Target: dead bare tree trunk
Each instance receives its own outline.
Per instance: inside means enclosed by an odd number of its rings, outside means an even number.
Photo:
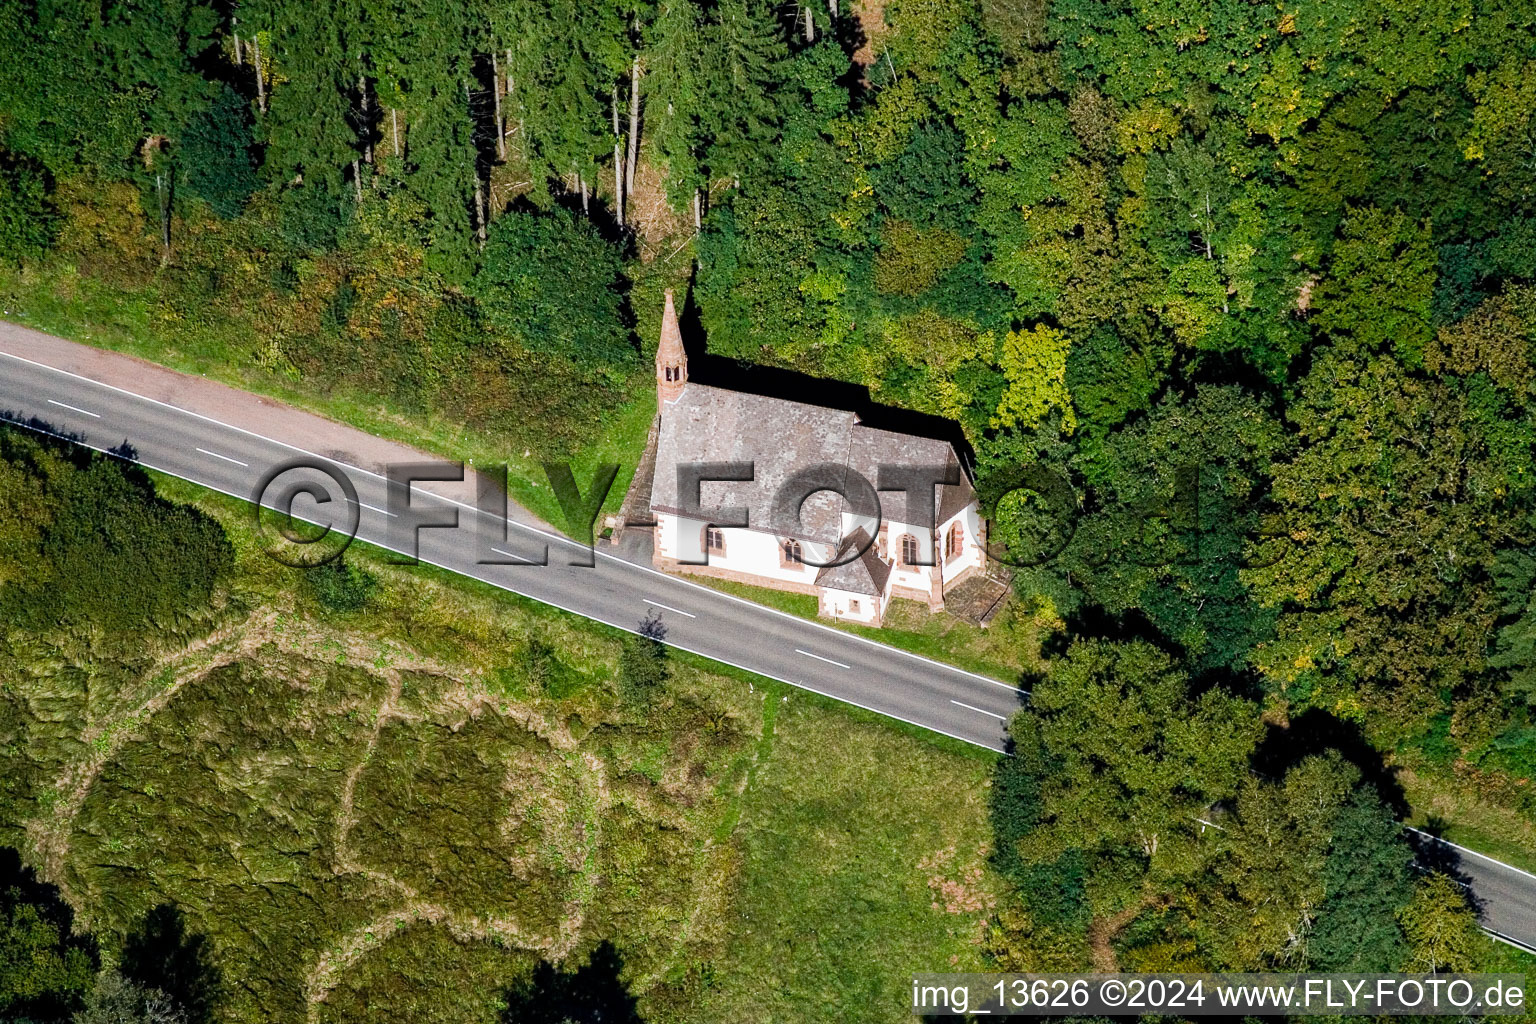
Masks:
[[[637,160],[639,129],[640,101],[639,85],[640,81],[640,57],[638,51],[632,59],[630,87],[629,136],[626,169],[626,192],[632,199],[634,192],[635,171]],[[638,18],[635,26],[638,31]]]
[[[471,138],[470,151],[471,169],[474,185],[472,225],[479,245],[482,249],[486,240],[488,212],[484,195],[484,184],[481,179],[478,158],[478,149]],[[467,112],[473,117],[473,103],[469,81],[467,79],[462,82]]]
[[[502,108],[502,91],[499,67],[496,55],[493,50],[491,55],[493,74],[494,121],[496,127],[498,159],[506,160],[505,135]]]
[[[831,17],[834,21],[839,17],[839,5],[838,0],[829,0],[829,6]]]
[[[802,7],[804,23],[804,41],[809,44],[815,42],[815,29],[812,9],[809,2],[803,2]]]
[[[243,67],[243,44],[240,36],[238,32],[238,18],[231,17],[231,29],[234,41],[235,59],[237,67]]]
[[[507,84],[506,99],[509,103],[516,104],[514,93],[515,87],[515,83],[509,71]],[[520,133],[523,123],[522,117],[517,117],[517,128]],[[509,122],[506,128],[506,134],[510,135],[513,130]]]
[[[694,190],[693,203],[693,218],[696,231],[702,229],[702,190],[697,188]]]
[[[252,38],[253,61],[255,69],[259,111],[264,114],[267,112],[267,104],[264,75],[258,34]]]
[[[371,167],[374,161],[374,156],[372,140],[372,126],[369,114],[369,100],[367,83],[365,74],[360,72],[358,83],[364,146],[364,160]]]
[[[506,99],[515,105],[515,78],[512,72],[513,64],[513,50],[509,47],[505,52],[507,66],[506,91]],[[517,116],[517,129],[520,135],[524,126],[522,117]],[[507,132],[510,134],[510,127]]]
[[[165,173],[156,173],[156,185],[161,217],[162,253],[162,265],[169,264],[171,255],[171,233],[169,192]]]
[[[353,172],[355,189],[357,201],[360,205],[363,198],[363,186],[359,160],[354,159],[351,164]]]
[[[623,152],[619,118],[617,84],[611,87],[611,101],[610,105],[614,138],[615,211],[618,224],[621,228],[625,226],[625,185]]]
[[[401,154],[398,115],[398,109],[391,106],[391,116],[393,147],[393,156],[398,158]]]
[[[583,215],[589,217],[589,197],[587,183],[585,178],[582,174],[578,173],[577,178],[581,201]]]
[[[483,185],[477,173],[475,177],[475,193],[474,197],[475,229],[479,249],[483,250],[487,240],[487,222],[489,218],[489,212],[485,201]]]

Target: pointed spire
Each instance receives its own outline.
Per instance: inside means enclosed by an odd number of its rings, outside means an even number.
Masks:
[[[674,402],[682,393],[687,380],[687,361],[675,308],[673,291],[669,288],[665,294],[665,304],[656,359],[656,374],[659,400],[664,403]]]

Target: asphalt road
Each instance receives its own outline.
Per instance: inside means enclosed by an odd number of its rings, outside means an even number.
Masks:
[[[557,534],[516,505],[491,522],[496,539],[485,540],[485,515],[476,510],[473,478],[466,482],[418,484],[412,490],[411,507],[427,514],[457,512],[460,528],[419,531],[420,560],[633,633],[647,615],[660,616],[670,645],[995,751],[1004,749],[1006,720],[1025,694],[1019,688],[774,610],[626,560],[599,543],[589,568],[587,549]],[[302,478],[324,485],[337,501],[324,507],[295,502],[295,511],[317,522],[357,518],[357,538],[395,552],[410,549],[387,497],[381,449],[407,460],[432,461],[430,457],[333,423],[321,421],[263,399],[267,420],[282,428],[260,433],[113,383],[132,383],[138,363],[109,353],[92,352],[90,376],[0,350],[0,416],[21,422],[32,421],[103,452],[129,445],[136,460],[146,466],[249,501],[265,475],[298,459],[317,460],[356,489],[355,507],[344,499],[338,484],[312,472],[280,476],[279,484]],[[1536,953],[1536,876],[1410,828],[1421,859],[1459,875],[1478,899],[1486,931]],[[178,375],[176,390],[163,386],[169,372],[155,367],[161,382],[145,388],[162,395],[220,386]],[[56,344],[63,356],[81,348],[66,342],[26,332],[33,356]],[[368,450],[373,468],[358,467],[347,455]],[[483,564],[488,558],[514,563],[547,560],[548,564]],[[319,452],[298,443],[310,431]]]
[[[1409,837],[1417,851],[1420,864],[1445,871],[1468,886],[1479,903],[1480,919],[1485,932],[1536,954],[1536,875],[1527,872],[1409,826]]]
[[[588,549],[541,527],[523,509],[511,509],[505,544],[482,542],[473,484],[413,486],[410,507],[429,513],[458,512],[461,528],[419,530],[420,560],[633,633],[648,614],[659,615],[670,645],[995,751],[1004,749],[1006,719],[1018,706],[1023,693],[1017,687],[910,654],[824,625],[761,606],[621,558],[600,541],[592,567],[569,564],[589,560]],[[317,459],[353,484],[359,508],[344,505],[341,488],[312,473],[303,474],[326,486],[336,500],[323,508],[301,496],[292,507],[305,518],[324,523],[335,510],[358,515],[357,538],[392,551],[408,551],[379,473],[304,448],[288,430],[286,443],[115,385],[0,351],[0,410],[10,420],[36,420],[99,451],[129,445],[140,464],[249,501],[265,474],[300,458]],[[547,544],[548,564],[480,564],[486,559],[540,561]],[[356,430],[359,449],[378,441]],[[330,437],[327,452],[349,450]],[[279,507],[271,489],[266,504]],[[283,407],[264,402],[282,416]]]

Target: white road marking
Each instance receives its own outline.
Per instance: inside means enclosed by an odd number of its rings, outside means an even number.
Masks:
[[[494,547],[489,550],[494,553],[503,555],[507,557],[519,560],[520,564],[535,565],[545,565],[545,562],[536,562],[523,556]]]
[[[1007,717],[951,699],[950,703],[975,712],[992,717],[1001,721],[1007,721]]]
[[[1403,826],[1407,830],[1476,857],[1510,871],[1535,879],[1536,875],[1524,870],[1479,852],[1434,835],[1412,826]]]
[[[667,585],[689,587],[712,597],[752,608],[758,612],[793,621],[800,626],[821,630],[877,648],[886,653],[925,663],[944,672],[966,676],[983,683],[1012,690],[1027,695],[1022,688],[909,651],[821,622],[806,619],[794,614],[711,588],[706,585],[672,575],[650,566],[632,562],[622,556],[603,550],[601,545],[596,545],[595,555],[604,559],[667,581]],[[385,479],[382,474],[338,460],[221,420],[90,377],[8,352],[0,351],[0,356],[23,363],[199,419],[377,479]],[[562,535],[508,517],[503,520],[510,525],[560,544],[587,550],[585,546]],[[480,510],[471,504],[423,490],[422,494],[478,514]],[[717,656],[709,656],[726,664],[763,674],[761,670],[735,664]],[[593,616],[546,601],[556,608],[589,618]],[[908,721],[897,716],[879,712],[897,720]]]
[[[912,660],[923,662],[945,671],[967,676],[987,684],[1027,693],[1015,685],[1003,682],[854,633],[711,588],[706,585],[672,575],[650,566],[632,562],[597,545],[596,554],[600,557],[652,575],[667,581],[670,585],[689,587],[719,599],[754,608],[758,611],[851,639]],[[221,420],[90,377],[1,350],[0,357],[8,358],[187,415],[377,479],[385,479],[382,474],[338,460]],[[585,550],[585,546],[566,537],[508,517],[504,520],[510,525],[561,544]],[[473,512],[481,511],[471,504],[423,490],[422,494]]]
[[[64,403],[49,399],[48,403],[68,410],[95,418],[101,418],[100,414],[92,412]]]
[[[695,614],[691,613],[648,599],[641,599],[647,604],[691,618],[698,618]]]
[[[856,701],[847,696],[837,695],[815,688],[803,680],[798,680],[777,676],[759,667],[754,667],[732,660],[717,653],[712,653],[671,640],[663,640],[667,646],[674,647],[726,665],[748,673],[787,684],[827,698],[845,704],[940,735],[974,746],[1001,754],[1007,754],[1005,749],[992,743],[952,733],[928,723],[919,722],[909,718]],[[165,475],[185,480],[189,479],[171,471],[144,461],[140,459],[130,460],[108,449],[82,442],[18,421],[4,420],[22,428],[76,443],[108,456],[132,463]],[[590,613],[580,611],[548,598],[530,598],[532,599],[578,617],[600,622],[625,632],[640,635],[638,630],[632,625],[617,621],[610,622],[595,616]],[[804,620],[790,614],[756,604],[752,602],[703,587],[701,584],[689,584],[699,589],[728,598],[742,604],[748,604],[784,617],[794,619],[802,625],[820,626],[825,629],[833,629],[821,624]],[[240,501],[249,502],[251,496],[227,491],[213,484],[190,481],[194,483]],[[462,568],[438,562],[422,557],[420,561],[459,575],[467,575]],[[0,351],[0,355],[11,358],[70,376],[80,377],[67,371],[60,370]],[[509,519],[510,524],[520,526],[528,530],[570,544],[569,539],[558,535],[548,534],[543,531]],[[885,646],[853,634],[842,634],[838,631],[842,635],[855,639],[862,640],[866,643],[902,654],[909,654],[896,648],[885,648]],[[481,580],[501,590],[526,597],[529,596],[492,580]],[[394,550],[381,543],[359,538],[359,542],[388,551]],[[89,378],[81,377],[79,379],[128,394],[134,394],[123,389],[93,381]],[[652,573],[662,578],[676,582],[688,583],[670,576],[658,570],[650,569]],[[927,661],[939,667],[948,669],[952,667],[917,655],[908,655],[918,660]],[[315,520],[308,520],[301,516],[295,517],[318,526],[324,526],[329,524]],[[605,556],[628,565],[635,565],[612,555]],[[167,403],[152,399],[146,400],[175,409]],[[379,476],[368,471],[349,466],[347,467],[370,475]],[[246,433],[253,433],[238,427],[229,428]],[[272,441],[284,447],[295,447],[282,442]],[[198,418],[210,419],[195,413],[187,413]],[[977,675],[978,679],[989,682],[996,682]],[[962,670],[955,670],[967,675],[976,675]],[[452,504],[462,504],[443,497]],[[641,565],[636,568],[646,568]],[[996,685],[1006,685],[997,682]],[[466,505],[465,508],[474,508]],[[600,551],[599,554],[607,554]]]
[[[1404,826],[1404,830],[1412,832],[1508,870],[1529,877],[1536,878],[1533,874],[1476,851],[1411,826]],[[1481,930],[1493,939],[1528,953],[1536,953],[1536,948],[1516,938],[1483,925]],[[1471,884],[1455,879],[1451,879],[1455,884],[1469,891],[1475,891]]]
[[[804,656],[811,658],[845,669],[850,669],[851,666],[833,660],[801,649],[796,648],[795,651]]]
[[[376,507],[359,501],[358,503],[361,508],[377,512],[389,517],[398,517],[396,513],[393,513],[381,508]]]
[[[204,454],[235,464],[245,468],[249,468],[249,464],[225,455],[198,447],[195,450]]]

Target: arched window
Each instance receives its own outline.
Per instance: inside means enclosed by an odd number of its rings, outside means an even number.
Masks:
[[[955,521],[948,532],[946,543],[946,558],[951,559],[959,557],[964,549],[964,532],[961,522]]]
[[[706,549],[708,553],[723,555],[725,551],[724,536],[722,529],[714,527],[708,527],[706,531]]]
[[[781,547],[781,562],[784,567],[797,566],[803,564],[803,554],[800,541],[791,538],[783,541]]]
[[[901,563],[906,566],[913,566],[917,564],[919,553],[918,538],[913,534],[908,533],[902,535],[901,544]]]

